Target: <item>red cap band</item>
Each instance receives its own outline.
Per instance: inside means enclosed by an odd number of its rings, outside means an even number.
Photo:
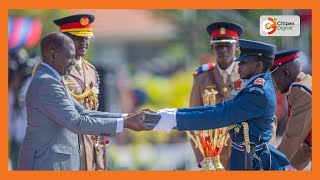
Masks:
[[[60,31],[62,30],[76,28],[90,28],[91,23],[86,24],[88,25],[83,25],[79,22],[74,22],[70,23],[64,24],[60,26]]]
[[[296,58],[298,57],[298,53],[296,53],[289,56],[286,56],[282,58],[276,59],[274,62],[273,66],[276,66],[280,64],[286,63],[286,62]]]
[[[238,32],[231,30],[226,29],[224,34],[219,33],[222,31],[220,30],[215,30],[211,32],[211,37],[214,38],[218,37],[223,36],[231,37],[237,40],[238,40]]]

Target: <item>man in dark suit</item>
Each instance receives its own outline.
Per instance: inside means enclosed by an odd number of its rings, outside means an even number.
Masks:
[[[70,73],[71,68],[74,64],[75,50],[75,46],[72,40],[64,34],[59,32],[54,32],[44,36],[41,41],[41,52],[43,60],[35,72],[33,78],[27,91],[26,99],[27,115],[27,124],[26,134],[20,150],[18,170],[79,170],[80,166],[79,143],[79,134],[87,134],[99,136],[111,136],[118,132],[122,132],[125,127],[136,131],[151,130],[141,122],[145,112],[141,112],[128,116],[125,114],[119,114],[87,110],[71,97],[61,77]]]

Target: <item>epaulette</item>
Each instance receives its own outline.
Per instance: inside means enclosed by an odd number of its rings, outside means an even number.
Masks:
[[[92,64],[85,60],[83,60],[83,61],[86,66],[90,66],[94,71],[96,75],[96,81],[97,79],[96,84],[97,89],[99,89],[100,81],[100,77],[96,69]]]
[[[32,72],[32,77],[33,77],[35,72],[38,68],[41,63],[41,61],[39,62],[33,67]]]
[[[197,75],[195,74],[199,74],[203,72],[208,71],[214,68],[215,64],[213,63],[207,63],[209,64],[204,64],[200,66],[196,69],[194,74]]]
[[[256,81],[253,82],[253,85],[257,85],[264,86],[265,80],[262,78],[258,78],[254,80]]]
[[[299,87],[303,89],[311,95],[312,95],[312,91],[304,85],[299,83],[300,82],[294,82],[290,84],[290,86],[289,90],[287,94],[290,94],[292,86],[293,87]]]
[[[89,66],[93,69],[95,69],[95,67],[90,63],[86,60],[83,59],[83,64],[84,62],[85,66]]]

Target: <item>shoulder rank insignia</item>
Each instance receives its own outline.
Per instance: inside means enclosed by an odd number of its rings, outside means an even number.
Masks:
[[[312,95],[312,91],[304,85],[299,83],[300,82],[295,82],[291,83],[290,87],[291,86],[289,90],[289,94],[291,90],[291,87],[299,87],[303,89],[309,93],[311,95]]]
[[[265,80],[262,78],[257,78],[253,83],[253,85],[259,85],[264,86]]]
[[[203,72],[208,71],[214,68],[215,64],[213,63],[207,63],[209,64],[204,64],[200,66],[196,69],[195,74],[199,74]]]
[[[86,60],[83,59],[83,62],[87,70],[88,68],[88,66],[92,68],[93,69],[95,69],[95,67],[90,63]]]
[[[260,92],[258,93],[264,94],[264,90],[262,88],[258,87],[251,87],[249,90],[250,92],[255,91]]]

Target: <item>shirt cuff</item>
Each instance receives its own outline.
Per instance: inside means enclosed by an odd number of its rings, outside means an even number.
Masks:
[[[127,114],[121,114],[123,115],[120,117],[125,118],[129,115]]]
[[[122,132],[124,128],[124,118],[118,118],[116,119],[117,121],[116,133]]]

